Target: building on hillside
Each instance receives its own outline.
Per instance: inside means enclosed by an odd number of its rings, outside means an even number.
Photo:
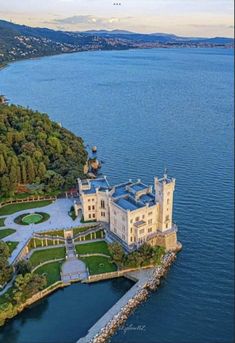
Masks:
[[[75,210],[78,215],[79,208],[83,214],[84,221],[97,221],[106,223],[107,233],[111,238],[118,241],[128,250],[132,250],[138,247],[145,242],[155,245],[163,246],[168,250],[174,250],[178,248],[177,235],[177,228],[173,221],[173,196],[175,188],[175,179],[168,177],[166,171],[164,175],[161,179],[154,177],[154,187],[146,185],[140,180],[134,182],[130,180],[125,183],[119,184],[114,186],[110,186],[106,177],[94,179],[78,180],[78,186],[80,198],[79,202],[75,203]]]

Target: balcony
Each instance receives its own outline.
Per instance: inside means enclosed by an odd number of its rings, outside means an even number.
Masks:
[[[138,221],[133,224],[134,226],[138,228],[143,226],[146,225],[146,222],[142,220],[140,221]]]

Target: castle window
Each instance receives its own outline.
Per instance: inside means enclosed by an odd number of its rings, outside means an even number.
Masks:
[[[91,206],[88,206],[88,210],[90,211],[91,210]]]
[[[166,223],[168,220],[169,222],[169,216],[168,214],[165,218]]]
[[[139,221],[139,217],[136,217],[135,220],[137,223]]]
[[[148,233],[151,233],[152,231],[152,227],[148,228]]]
[[[101,212],[101,216],[104,217],[105,217],[105,212]]]
[[[91,218],[91,214],[89,214],[89,218]]]
[[[130,239],[131,243],[133,240],[133,238],[131,236]]]
[[[93,214],[93,218],[95,218],[95,214]]]
[[[92,209],[93,210],[95,210],[95,206],[93,204]]]
[[[140,229],[142,230],[139,230],[139,234],[143,234],[144,233],[144,229]]]
[[[101,208],[104,209],[105,209],[105,201],[103,200],[101,200]]]
[[[90,199],[88,199],[88,202],[90,202]]]
[[[92,202],[96,201],[94,200],[96,199],[92,198]]]
[[[148,222],[148,224],[152,224],[152,219],[149,219]]]
[[[133,232],[133,228],[131,226],[130,230],[131,234]]]
[[[146,218],[145,217],[145,215],[142,215],[142,219]]]
[[[149,216],[152,215],[153,212],[149,212],[148,214]]]

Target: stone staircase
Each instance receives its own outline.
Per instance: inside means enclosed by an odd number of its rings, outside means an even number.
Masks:
[[[65,244],[67,257],[68,259],[72,259],[77,258],[76,255],[76,251],[74,243],[72,238],[68,237],[66,240]]]
[[[71,283],[72,281],[76,281],[86,279],[88,276],[86,267],[85,263],[77,258],[77,256],[75,246],[72,238],[68,237],[65,242],[66,252],[67,258],[64,264],[62,265],[61,278],[64,283]]]

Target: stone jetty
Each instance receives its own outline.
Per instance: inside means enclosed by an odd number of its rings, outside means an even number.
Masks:
[[[133,287],[102,317],[97,321],[95,325],[90,328],[87,335],[83,338],[79,339],[77,343],[104,343],[115,333],[117,329],[123,325],[130,315],[140,304],[146,300],[148,296],[151,291],[155,291],[160,283],[160,279],[167,271],[170,266],[176,258],[176,253],[170,252],[165,255],[162,260],[162,264],[156,268],[152,268],[145,270],[141,270],[129,273],[125,276],[133,280],[137,281]]]

